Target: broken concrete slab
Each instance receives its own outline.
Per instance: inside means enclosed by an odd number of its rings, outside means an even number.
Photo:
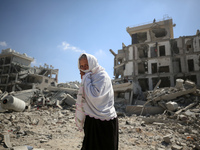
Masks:
[[[76,101],[70,94],[66,94],[66,96],[65,103],[71,106],[76,104]]]
[[[156,123],[154,124],[162,123],[160,124],[164,123],[167,124],[165,123],[170,123],[171,121],[171,120],[165,119],[165,120],[161,118],[162,119],[158,118],[146,117],[145,117],[141,119],[143,120],[142,121],[146,124],[151,124]],[[178,121],[174,121],[173,119],[173,122],[177,122]]]
[[[183,114],[189,117],[191,117],[196,118],[196,117],[195,113],[190,111],[191,110],[188,110],[183,113]]]
[[[137,100],[134,102],[134,105],[144,105],[146,102],[147,101]],[[147,106],[151,106],[148,102],[146,105]]]
[[[189,110],[188,109],[193,107],[199,103],[198,101],[195,102],[190,104],[182,109],[179,110],[175,112],[175,115],[177,115],[181,113],[183,111]]]
[[[175,144],[173,144],[171,148],[173,150],[182,150],[183,147]]]
[[[7,133],[5,132],[3,133],[4,137],[4,142],[7,147],[7,148],[11,148],[12,146],[10,140],[10,135]]]
[[[23,100],[28,106],[30,104],[30,100],[36,92],[39,92],[39,89],[27,89],[29,90],[25,90],[8,93],[11,94],[17,98]]]
[[[127,105],[126,108],[126,113],[130,114],[145,115],[149,115],[162,114],[164,111],[164,109],[160,107],[155,106],[151,106],[135,105]]]
[[[33,147],[29,146],[15,146],[17,147],[12,147],[12,150],[33,150]]]
[[[186,95],[191,93],[195,93],[196,91],[196,87],[195,83],[188,80],[186,80],[184,86],[184,88],[182,89],[178,89],[175,87],[169,87],[157,89],[154,91],[152,92],[151,90],[147,96],[147,100],[156,102],[162,100],[172,100],[177,98],[178,97]]]
[[[168,110],[173,111],[177,110],[178,108],[178,104],[175,102],[170,101],[165,104]]]
[[[56,87],[50,86],[46,88],[48,89],[46,90],[53,91],[65,91],[71,95],[79,93],[78,92],[78,90],[76,89],[68,88],[60,87]]]
[[[132,88],[132,83],[128,82],[126,83],[118,84],[114,84],[113,87],[114,92],[124,92],[128,90],[131,90]]]
[[[167,144],[171,143],[171,141],[172,135],[167,135],[163,137],[163,139]]]
[[[162,95],[157,97],[157,98],[154,99],[154,101],[166,100],[170,100],[174,99],[183,95],[188,95],[186,94],[192,93],[196,91],[196,87],[194,87],[190,89],[187,89],[175,92],[175,93],[172,92],[168,94],[166,93]]]

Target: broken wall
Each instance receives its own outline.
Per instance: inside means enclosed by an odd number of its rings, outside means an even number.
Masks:
[[[31,62],[27,60],[19,58],[19,57],[14,56],[12,59],[12,63],[15,63],[26,66],[30,66],[31,64]]]
[[[173,39],[173,26],[172,19],[162,21],[150,23],[145,25],[137,26],[131,28],[127,26],[127,31],[132,39],[132,45],[126,46],[123,43],[123,49],[119,51],[116,55],[122,61],[113,67],[115,68],[114,74],[116,78],[120,82],[119,75],[121,78],[122,83],[125,77],[130,81],[133,80],[138,80],[143,90],[152,90],[154,86],[159,79],[162,79],[163,81],[160,86],[163,87],[164,85],[169,86],[174,86],[176,79],[180,78],[185,80],[188,79],[197,83],[197,86],[200,86],[200,32],[198,31],[196,35],[192,36],[185,36]]]
[[[52,82],[57,83],[57,81],[58,69],[53,69],[53,67],[52,66],[44,65],[44,67],[36,68],[38,67],[30,67],[30,65],[33,60],[34,59],[29,57],[25,54],[21,54],[11,49],[2,50],[2,51],[0,55],[0,89],[3,91],[7,91],[9,92],[14,91],[18,91],[35,88],[39,88],[43,89],[48,86],[51,85]]]
[[[115,60],[115,64],[116,64],[114,68],[115,72],[115,79],[119,79],[117,78],[123,79],[124,75],[125,63],[124,65],[125,58],[125,54],[123,50],[118,50],[118,53],[120,53],[116,55]]]
[[[157,21],[157,22],[155,21],[152,23],[147,24],[139,26],[129,27],[126,28],[127,32],[128,32],[132,39],[132,45],[134,44],[141,43],[157,41],[157,40],[173,38],[173,24],[172,19],[168,19],[168,20]]]
[[[193,42],[194,52],[199,52],[200,50],[200,35],[197,36],[193,38]]]
[[[134,70],[133,66],[133,62],[129,62],[127,63],[126,63],[124,72],[124,76],[132,76],[133,70]]]

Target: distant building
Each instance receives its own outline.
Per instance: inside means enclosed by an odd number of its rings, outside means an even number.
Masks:
[[[45,64],[44,67],[31,67],[31,63],[34,59],[30,57],[29,57],[25,54],[21,54],[9,48],[4,50],[0,53],[0,90],[9,92],[14,91],[19,91],[29,89],[37,88],[42,90],[46,88],[50,85],[54,85],[57,84],[58,73],[58,69],[52,69],[54,68]]]
[[[171,18],[166,20],[158,21],[152,21],[152,23],[147,24],[139,26],[131,27],[127,27],[126,30],[132,38],[132,44],[127,46],[122,43],[122,49],[118,50],[118,54],[116,54],[111,50],[110,50],[114,57],[114,75],[115,77],[114,82],[122,83],[129,81],[137,82],[141,85],[142,91],[152,90],[156,86],[157,82],[161,79],[160,87],[167,87],[174,86],[177,78],[188,79],[194,82],[200,87],[200,33],[198,29],[196,35],[190,36],[184,36],[174,39],[173,30],[173,23]]]

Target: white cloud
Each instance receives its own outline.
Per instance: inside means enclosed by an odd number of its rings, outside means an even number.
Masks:
[[[106,53],[106,52],[101,49],[100,49],[94,53],[94,55],[97,59],[100,65],[105,66],[109,64],[107,64],[108,62],[108,57]]]
[[[106,53],[102,50],[101,49],[99,50],[96,52],[95,51],[95,56],[106,56]]]
[[[80,49],[76,47],[71,45],[68,43],[64,41],[63,43],[62,41],[62,45],[57,46],[60,47],[62,50],[67,51],[69,51],[67,50],[77,52],[84,53],[85,51]]]
[[[0,46],[6,47],[7,45],[8,44],[4,41],[0,41]]]
[[[102,61],[104,60],[104,62],[106,58],[107,60],[107,56],[106,52],[101,49],[100,49],[94,53],[94,55],[97,59],[99,61],[103,60]]]

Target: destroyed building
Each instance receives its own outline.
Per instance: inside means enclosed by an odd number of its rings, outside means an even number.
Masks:
[[[75,100],[77,94],[78,88],[78,82],[58,83],[58,69],[54,69],[52,65],[47,65],[36,67],[37,66],[32,67],[30,63],[34,61],[34,59],[30,57],[25,54],[21,54],[9,48],[2,51],[0,55],[0,112],[11,111],[24,111],[32,107],[53,106],[58,107],[62,109],[61,103],[65,108],[65,105],[74,105],[76,101]]]
[[[114,56],[114,75],[115,77],[113,81],[114,85],[114,91],[119,93],[120,92],[125,92],[126,99],[129,99],[129,102],[131,105],[134,94],[138,92],[144,92],[149,90],[153,90],[160,79],[161,81],[159,88],[166,87],[174,87],[176,83],[176,79],[180,79],[193,81],[199,88],[200,84],[200,33],[198,29],[196,35],[188,36],[181,36],[178,38],[174,38],[173,29],[174,26],[172,18],[168,18],[160,21],[152,21],[152,23],[131,27],[127,27],[126,30],[131,37],[132,41],[131,45],[126,46],[123,42],[122,45],[122,49],[118,50],[117,55],[111,48],[110,51]],[[141,87],[135,87],[139,85]],[[133,83],[134,85],[129,84]]]
[[[9,48],[2,51],[0,55],[0,90],[4,92],[5,91],[9,92],[14,91],[20,91],[30,89],[39,89],[43,90],[44,89],[50,85],[54,85],[57,84],[58,73],[58,69],[54,69],[53,67],[46,64],[44,64],[43,68],[42,66],[38,67],[31,67],[31,62],[35,61],[34,60],[33,58],[29,57],[25,54],[21,54]]]

